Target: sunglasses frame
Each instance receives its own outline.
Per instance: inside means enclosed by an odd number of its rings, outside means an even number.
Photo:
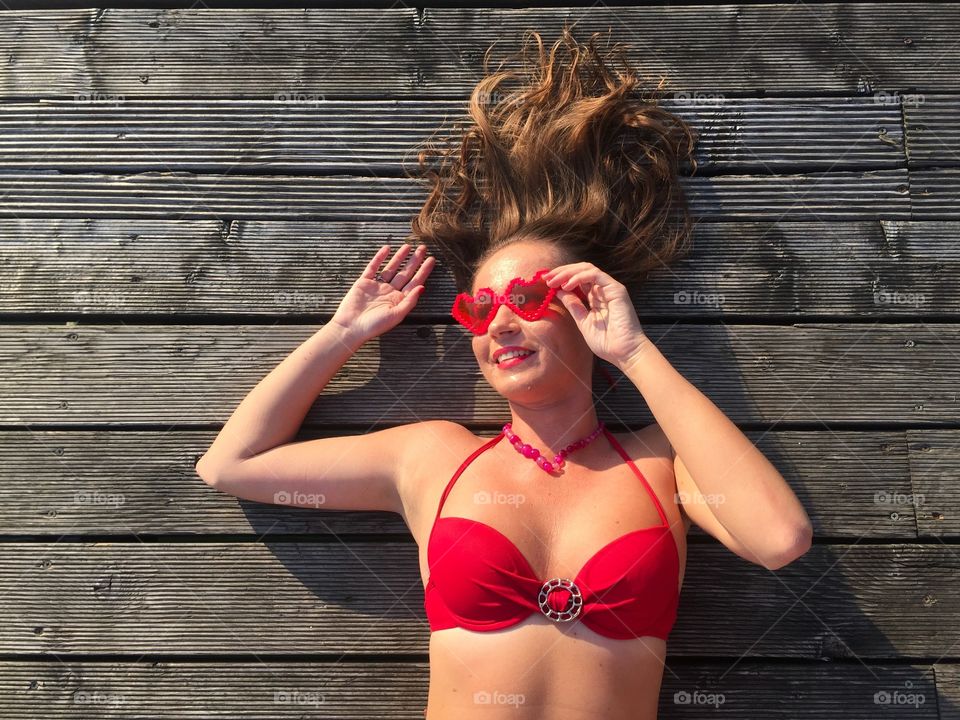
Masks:
[[[509,282],[503,295],[498,295],[492,288],[488,287],[478,289],[477,296],[487,291],[494,299],[490,310],[484,319],[477,324],[473,323],[472,318],[460,312],[458,307],[461,300],[470,303],[476,303],[476,296],[463,292],[459,293],[454,300],[451,313],[458,322],[475,335],[481,335],[485,333],[493,319],[499,305],[505,305],[518,316],[529,321],[534,321],[542,318],[550,304],[556,295],[558,287],[548,287],[543,301],[534,311],[525,311],[516,306],[512,300],[514,288],[518,285],[531,286],[537,283],[541,278],[543,274],[549,272],[550,268],[539,269],[528,281],[522,277],[516,277]],[[578,286],[574,291],[584,303],[588,305],[587,296]]]

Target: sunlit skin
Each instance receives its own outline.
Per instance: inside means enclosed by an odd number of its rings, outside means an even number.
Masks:
[[[431,633],[428,720],[463,720],[508,717],[524,720],[653,720],[656,716],[667,644],[655,636],[624,641],[600,636],[579,622],[558,624],[536,613],[514,626],[490,632],[474,632],[456,626]],[[602,545],[629,531],[661,522],[648,494],[603,435],[569,456],[563,472],[551,477],[504,440],[479,456],[459,478],[442,509],[442,516],[464,516],[484,522],[507,535],[542,577],[572,577]],[[471,338],[475,358],[488,384],[508,401],[513,429],[523,440],[549,455],[592,432],[599,424],[590,387],[595,353],[568,305],[587,310],[573,292],[561,291],[541,319],[529,322],[501,304],[484,334]],[[566,267],[568,279],[575,269],[552,244],[526,240],[509,245],[488,258],[478,270],[469,292],[488,287],[501,294],[514,277],[530,278],[538,269]],[[656,445],[656,435],[642,431],[618,435],[656,491],[673,530],[682,567],[686,558],[685,527],[672,497],[675,487],[669,461],[669,447]],[[436,500],[461,461],[487,439],[460,428],[443,439],[451,451],[418,528],[422,576],[428,578],[426,553]],[[498,368],[492,359],[496,349],[512,345],[532,348],[535,354],[511,368]],[[522,504],[477,504],[477,492],[524,497]],[[591,342],[602,352],[605,333],[587,330]],[[633,347],[625,344],[614,349],[625,353]]]
[[[591,395],[591,380],[594,357],[576,323],[557,295],[542,318],[528,322],[504,305],[498,306],[486,332],[472,339],[472,348],[480,369],[490,386],[510,402],[512,430],[534,447],[559,449],[589,434],[596,428],[598,421]],[[540,268],[554,268],[564,263],[560,253],[552,244],[540,242],[520,242],[508,246],[488,259],[478,270],[470,293],[487,286],[501,294],[513,277],[530,278]],[[514,367],[500,369],[493,360],[493,354],[498,348],[512,345],[532,348],[536,353]]]

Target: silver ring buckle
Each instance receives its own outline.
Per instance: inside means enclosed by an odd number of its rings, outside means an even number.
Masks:
[[[541,588],[538,598],[539,607],[544,615],[555,622],[565,622],[575,619],[581,612],[583,603],[580,589],[573,581],[565,578],[554,578],[545,582]],[[556,589],[568,590],[570,594],[566,608],[561,611],[557,611],[550,607],[547,601],[549,594]]]

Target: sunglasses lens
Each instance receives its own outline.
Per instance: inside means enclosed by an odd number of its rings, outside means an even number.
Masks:
[[[539,281],[531,285],[518,286],[515,290],[513,298],[517,307],[526,312],[532,312],[538,310],[543,305],[550,288],[544,283]]]
[[[470,323],[471,329],[479,326],[488,316],[493,306],[493,297],[488,293],[480,293],[472,300],[463,297],[458,300],[457,308],[462,317],[466,318]]]

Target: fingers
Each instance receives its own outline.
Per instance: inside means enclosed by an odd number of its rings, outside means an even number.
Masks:
[[[435,265],[435,258],[432,256],[428,256],[422,263],[415,274],[403,289],[406,290],[423,284]]]
[[[598,284],[608,284],[614,282],[613,278],[591,263],[583,262],[560,266],[543,275],[549,287],[560,287],[565,290],[587,283]]]
[[[405,312],[411,310],[425,290],[424,285],[418,285],[409,292],[405,293],[403,298],[398,304]]]
[[[548,286],[553,287],[559,286],[563,284],[567,281],[576,273],[583,270],[587,267],[595,267],[588,263],[571,263],[573,264],[562,265],[555,268],[544,274],[543,277],[547,282]]]
[[[400,289],[407,289],[422,281],[425,276],[421,274],[423,260],[426,253],[426,246],[422,244],[418,246],[404,269],[399,269],[409,253],[411,245],[404,243],[394,256],[380,272],[384,281],[398,287],[393,280],[400,278]],[[414,275],[408,280],[407,275]],[[414,278],[421,278],[414,283]]]
[[[381,275],[386,282],[392,282],[393,278],[398,274],[398,270],[409,252],[411,246],[407,243],[401,244],[401,246],[384,268],[380,271]]]
[[[564,304],[570,314],[578,324],[589,314],[590,310],[583,302],[578,299],[571,297],[570,302],[564,302]]]
[[[411,311],[425,290],[424,285],[418,285],[408,292],[405,292],[402,297],[396,305],[396,311],[405,316]]]
[[[360,276],[369,279],[375,279],[377,269],[382,261],[389,251],[389,245],[383,245],[372,258]]]

